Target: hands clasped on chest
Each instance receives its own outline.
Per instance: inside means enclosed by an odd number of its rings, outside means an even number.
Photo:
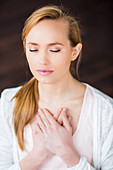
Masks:
[[[72,132],[72,127],[70,121],[71,119],[72,118],[67,116],[67,111],[65,107],[64,109],[60,109],[56,118],[51,114],[49,110],[45,109],[38,109],[38,112],[35,117],[31,124],[33,135],[33,153],[40,155],[40,159],[46,160],[49,156],[55,155],[54,154],[58,156],[64,161],[68,168],[69,167],[73,166],[79,163],[80,157],[76,151],[76,150],[73,145]]]

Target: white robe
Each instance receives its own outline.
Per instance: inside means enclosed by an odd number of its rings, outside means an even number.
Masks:
[[[54,168],[58,166],[53,167],[56,163],[56,165],[60,164],[60,167],[56,169],[61,170],[74,170],[113,170],[113,99],[92,87],[87,84],[85,84],[87,87],[88,91],[84,98],[84,103],[85,107],[84,107],[82,115],[87,112],[87,108],[88,108],[88,112],[93,113],[93,120],[89,129],[90,131],[90,127],[92,128],[90,132],[90,135],[92,130],[92,137],[90,138],[92,141],[93,145],[90,144],[90,148],[92,145],[92,149],[90,152],[90,156],[92,153],[92,156],[93,164],[90,164],[90,158],[88,158],[88,154],[82,153],[83,151],[79,149],[81,157],[80,160],[79,164],[71,168],[67,168],[63,161],[57,157],[53,159],[53,157],[50,162],[52,164],[45,163],[42,169],[40,170],[45,170],[44,167],[45,166],[47,170],[57,170]],[[19,162],[22,157],[23,156],[27,154],[26,153],[19,151],[19,149],[16,138],[14,132],[12,121],[13,113],[14,101],[11,102],[11,100],[16,93],[21,87],[17,87],[19,88],[13,88],[4,90],[2,93],[1,97],[0,118],[0,170],[20,170]],[[74,137],[74,142],[76,148],[77,142]],[[89,100],[87,94],[88,96],[90,92],[91,93],[90,98],[92,100]],[[32,139],[31,141],[31,147],[32,145]]]

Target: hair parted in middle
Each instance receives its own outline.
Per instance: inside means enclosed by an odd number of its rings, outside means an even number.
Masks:
[[[32,120],[36,113],[38,109],[38,101],[39,97],[38,86],[38,80],[37,80],[33,77],[29,82],[22,86],[22,87],[16,94],[13,98],[14,100],[15,98],[15,104],[13,114],[13,118],[15,134],[16,134],[19,146],[20,146],[21,150],[24,150],[24,137],[23,135],[25,126],[30,123],[31,119]],[[79,43],[81,43],[80,30],[78,24],[78,23],[75,18],[70,15],[68,10],[63,7],[60,7],[51,5],[49,6],[45,6],[34,11],[26,21],[22,32],[22,37],[24,49],[25,52],[26,50],[26,38],[32,28],[42,20],[49,19],[57,20],[58,19],[63,19],[67,21],[68,25],[68,38],[70,41],[70,45],[73,47],[77,45]],[[80,53],[77,59],[76,70],[77,75],[78,73],[78,68],[80,61],[81,55]],[[71,62],[70,71],[72,75],[76,72],[72,73],[75,68],[75,65],[73,68],[72,65],[74,61]]]

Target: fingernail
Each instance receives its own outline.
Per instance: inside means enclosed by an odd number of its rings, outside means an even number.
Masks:
[[[37,120],[39,116],[37,114],[36,116]]]
[[[44,111],[46,111],[46,108],[43,108]]]
[[[38,110],[39,114],[41,111],[40,107]]]
[[[71,116],[69,116],[69,120],[71,120]]]
[[[59,113],[62,109],[63,108],[59,108]]]
[[[67,109],[65,108],[63,108],[64,113]]]

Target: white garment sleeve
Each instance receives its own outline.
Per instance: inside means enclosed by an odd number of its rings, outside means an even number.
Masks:
[[[94,157],[94,161],[97,160],[96,162],[97,166],[96,168],[93,167],[88,163],[86,158],[85,157],[81,157],[79,164],[71,168],[66,168],[69,170],[113,170],[113,99],[107,100],[109,101],[102,99],[104,100],[99,101],[98,104],[99,108],[99,112],[97,112],[97,127],[98,128],[94,127],[96,132],[97,139],[93,140],[94,144],[96,141],[97,147],[99,149],[94,149],[95,154],[96,153]],[[98,157],[95,156],[98,155]],[[98,161],[98,165],[97,163]]]
[[[103,113],[105,112],[104,116],[102,116],[102,120],[101,131],[100,130],[101,134],[102,137],[101,138],[100,136],[101,140],[100,146],[102,146],[101,149],[101,158],[100,160],[101,164],[100,162],[101,166],[100,164],[102,170],[113,170],[113,100],[112,98],[109,102],[109,104],[106,100],[103,104],[102,102],[103,109]]]
[[[20,163],[14,164],[13,157],[13,138],[12,127],[10,121],[11,123],[11,118],[9,112],[10,114],[10,108],[11,110],[10,106],[7,105],[7,97],[5,100],[4,95],[2,95],[0,102],[0,170],[21,170],[19,164]]]
[[[105,140],[105,141],[102,147],[102,151],[101,160],[100,167],[97,169],[101,170],[99,169],[104,170],[113,170],[113,127],[111,127],[111,129],[109,131],[108,135]],[[81,157],[79,164],[77,164],[76,166],[69,168],[66,169],[70,170],[96,170],[95,168],[90,165],[87,161],[85,157]]]
[[[66,169],[68,170],[97,170],[88,163],[86,158],[85,157],[81,157],[80,160],[79,164],[76,165],[76,166],[69,168]]]

